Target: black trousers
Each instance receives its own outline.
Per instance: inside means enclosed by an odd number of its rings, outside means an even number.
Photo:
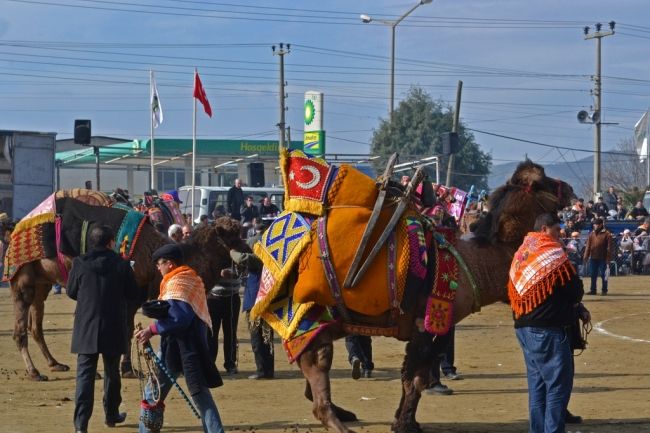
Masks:
[[[249,312],[245,312],[249,323],[250,339],[255,361],[257,374],[267,377],[274,377],[274,358],[273,335],[272,329],[264,322],[260,320],[253,323],[250,322]],[[264,333],[270,333],[270,339],[267,345],[264,340]]]
[[[207,301],[213,327],[214,343],[216,347],[216,353],[218,353],[219,337],[219,331],[223,327],[223,346],[224,368],[228,371],[236,368],[237,364],[237,350],[238,346],[237,333],[237,328],[239,313],[241,306],[241,300],[239,294],[235,294],[231,296],[210,296]]]
[[[441,378],[440,369],[445,374],[456,373],[456,367],[454,366],[455,340],[455,326],[452,326],[448,332],[449,340],[444,351],[440,356],[435,356],[431,371],[432,379],[433,384],[439,383]]]
[[[353,358],[358,358],[361,362],[362,370],[374,370],[374,364],[372,360],[372,341],[370,336],[350,335],[345,338],[345,345],[348,352],[348,359],[351,364]]]
[[[94,391],[99,354],[78,354],[77,363],[76,391],[75,396],[74,425],[77,430],[86,430],[93,411],[94,397]],[[102,355],[104,366],[104,381],[103,404],[106,420],[115,420],[119,415],[119,406],[122,400],[121,395],[121,381],[119,371],[119,367],[120,355],[112,356]]]

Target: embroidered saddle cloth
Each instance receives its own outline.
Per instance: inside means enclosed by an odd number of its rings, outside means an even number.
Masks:
[[[355,253],[371,215],[378,193],[374,180],[350,166],[341,165],[328,193],[328,201],[326,236],[332,267],[341,286],[354,259]],[[361,281],[353,288],[341,288],[343,300],[348,309],[367,315],[379,315],[398,305],[402,296],[409,267],[409,246],[405,216],[403,216],[395,228],[394,263],[389,263],[389,242],[385,243],[373,261]],[[314,302],[321,305],[332,306],[336,303],[321,260],[322,254],[317,231],[312,231],[310,243],[300,259],[298,270],[298,279],[294,289],[294,299],[299,302]],[[394,202],[385,206],[373,231],[362,259],[362,263],[381,235],[396,208]],[[395,289],[395,299],[391,300],[390,286],[392,278]],[[408,210],[405,214],[417,215],[416,210]]]

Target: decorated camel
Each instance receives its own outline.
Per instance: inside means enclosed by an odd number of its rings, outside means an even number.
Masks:
[[[574,193],[567,183],[546,177],[543,167],[528,160],[520,164],[508,182],[492,194],[487,215],[476,223],[474,239],[455,240],[455,234],[432,226],[414,207],[410,193],[417,187],[418,173],[404,189],[389,180],[390,169],[376,182],[349,166],[336,167],[296,151],[283,153],[280,164],[285,181],[285,211],[274,221],[254,250],[264,263],[259,293],[252,314],[263,318],[278,332],[291,362],[296,361],[306,379],[305,397],[313,401],[313,414],[328,428],[340,433],[350,432],[343,422],[356,420],[355,414],[336,406],[332,401],[329,375],[333,356],[333,341],[347,334],[391,336],[408,343],[401,371],[402,396],[391,427],[397,433],[416,433],[422,431],[415,418],[421,394],[430,381],[430,370],[435,357],[441,353],[450,327],[483,306],[507,299],[508,270],[514,253],[539,214],[556,211],[568,204]]]
[[[28,377],[34,380],[48,380],[34,365],[28,349],[28,330],[39,346],[51,371],[67,371],[69,367],[58,362],[50,352],[43,336],[44,303],[54,283],[65,285],[73,257],[86,252],[86,234],[94,225],[110,225],[117,233],[117,244],[123,257],[133,262],[134,272],[138,285],[142,290],[142,300],[130,304],[128,316],[131,324],[141,301],[148,297],[156,297],[160,278],[151,259],[152,252],[170,240],[157,232],[144,215],[114,202],[105,194],[88,190],[76,189],[56,192],[24,218],[15,228],[5,260],[4,278],[10,282],[14,302],[15,324],[13,337],[24,360]],[[207,287],[212,287],[219,277],[218,270],[230,266],[229,249],[238,245],[240,227],[229,219],[225,219],[212,226],[202,228],[194,233],[185,248],[189,263],[198,271]],[[128,354],[122,364],[122,371],[128,375],[131,368]]]

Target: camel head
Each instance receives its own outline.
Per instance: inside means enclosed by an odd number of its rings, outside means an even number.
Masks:
[[[572,187],[563,181],[546,176],[544,168],[529,159],[519,164],[515,172],[506,184],[496,189],[490,196],[488,207],[489,213],[476,224],[474,234],[479,241],[485,241],[493,243],[501,243],[520,244],[527,232],[532,230],[536,217],[543,213],[555,213],[567,206],[575,196]]]

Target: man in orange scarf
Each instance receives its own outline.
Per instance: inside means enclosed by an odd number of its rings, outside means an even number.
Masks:
[[[166,317],[161,317],[148,327],[136,333],[135,336],[140,343],[146,343],[154,335],[161,335],[161,357],[169,371],[175,376],[183,373],[192,398],[201,416],[204,432],[209,433],[224,433],[222,422],[217,408],[209,389],[223,385],[223,383],[214,363],[214,353],[210,353],[208,341],[208,329],[212,328],[203,282],[193,269],[183,265],[183,254],[179,244],[168,244],[155,251],[152,257],[163,277],[160,288],[159,300],[165,301],[170,305]],[[164,400],[172,386],[171,380],[164,376],[158,378],[160,382],[160,403]],[[147,401],[154,403],[153,390],[148,385],[145,391]],[[139,433],[149,433],[141,421]]]
[[[580,302],[584,293],[582,282],[568,259],[559,239],[560,222],[555,214],[542,214],[535,220],[535,232],[528,233],[513,259],[509,275],[509,297],[515,321],[515,331],[525,358],[529,395],[529,433],[565,433],[565,416],[572,389],[574,372],[569,328],[573,323],[575,316],[575,308]]]

